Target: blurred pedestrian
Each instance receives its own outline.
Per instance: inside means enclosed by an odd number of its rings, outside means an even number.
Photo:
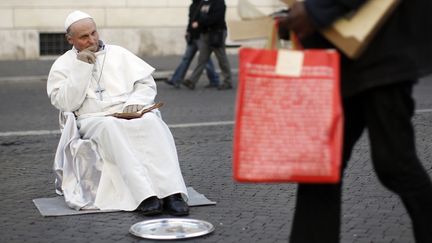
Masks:
[[[226,5],[224,0],[202,0],[199,13],[196,20],[190,25],[194,29],[199,29],[201,33],[199,44],[199,56],[197,65],[189,78],[183,81],[183,85],[192,90],[194,89],[209,59],[212,52],[214,52],[217,58],[219,66],[222,72],[223,82],[218,88],[220,90],[232,89],[231,72],[230,65],[226,53],[225,46],[225,42],[227,34],[227,28],[225,20]]]
[[[200,35],[199,28],[192,28],[192,22],[196,21],[199,13],[202,1],[200,0],[193,0],[189,8],[189,19],[186,33],[185,37],[187,44],[186,49],[181,61],[170,80],[167,81],[167,84],[172,85],[179,89],[180,83],[182,82],[193,59],[198,50],[198,43]],[[215,69],[212,61],[210,57],[207,62],[205,67],[207,76],[209,80],[209,84],[204,87],[208,88],[214,88],[219,86],[219,77],[215,70]]]
[[[432,242],[432,187],[430,178],[417,157],[415,143],[414,130],[411,121],[415,105],[412,96],[413,86],[418,78],[432,72],[432,35],[429,31],[432,27],[432,2],[428,0],[419,0],[415,1],[402,1],[377,34],[367,49],[358,59],[352,60],[342,55],[341,68],[343,102],[345,121],[344,135],[343,168],[345,168],[355,144],[367,128],[374,168],[381,183],[400,197],[411,219],[416,242],[423,243]],[[339,242],[341,215],[341,184],[299,184],[294,218],[290,238],[291,243],[305,242],[310,243]],[[345,1],[329,0],[309,0],[302,2],[297,2],[291,6],[289,15],[280,22],[280,34],[286,39],[288,31],[294,31],[301,40],[305,48],[333,48],[316,30],[329,26],[335,19],[360,7],[366,0],[349,0]]]

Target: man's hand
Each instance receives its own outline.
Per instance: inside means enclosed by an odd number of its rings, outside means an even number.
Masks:
[[[316,29],[307,12],[304,5],[304,2],[300,2],[296,1],[291,7],[287,17],[282,18],[279,23],[279,33],[282,39],[289,39],[289,32],[292,31],[298,36],[298,38],[302,39],[313,33]]]
[[[193,29],[197,29],[199,27],[199,23],[196,21],[192,22],[191,28],[192,27]]]
[[[136,104],[134,105],[129,105],[124,108],[123,112],[126,113],[131,113],[140,111],[143,107],[144,109],[144,105],[140,105]]]
[[[77,59],[81,60],[82,61],[90,64],[94,64],[96,61],[96,56],[93,52],[88,49],[85,49],[81,51],[77,54]]]

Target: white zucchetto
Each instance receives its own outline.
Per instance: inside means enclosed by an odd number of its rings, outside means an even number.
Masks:
[[[94,19],[89,15],[81,11],[78,10],[73,12],[68,15],[65,21],[65,30],[67,31],[68,28],[74,23],[78,21],[87,18],[89,18]]]

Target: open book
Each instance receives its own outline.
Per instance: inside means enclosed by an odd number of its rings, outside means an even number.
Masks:
[[[155,104],[149,107],[137,112],[126,113],[124,112],[120,113],[116,113],[108,115],[109,116],[113,116],[117,118],[126,119],[133,119],[142,117],[145,113],[152,111],[154,109],[161,108],[159,107],[163,106],[163,103],[155,103]]]

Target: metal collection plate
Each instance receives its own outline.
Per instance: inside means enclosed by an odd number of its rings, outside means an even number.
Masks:
[[[151,239],[163,240],[178,239],[182,239],[196,237],[205,235],[210,233],[214,230],[214,226],[210,223],[206,221],[193,219],[171,218],[160,218],[162,219],[147,220],[139,222],[131,226],[129,232],[134,235],[142,238]]]

